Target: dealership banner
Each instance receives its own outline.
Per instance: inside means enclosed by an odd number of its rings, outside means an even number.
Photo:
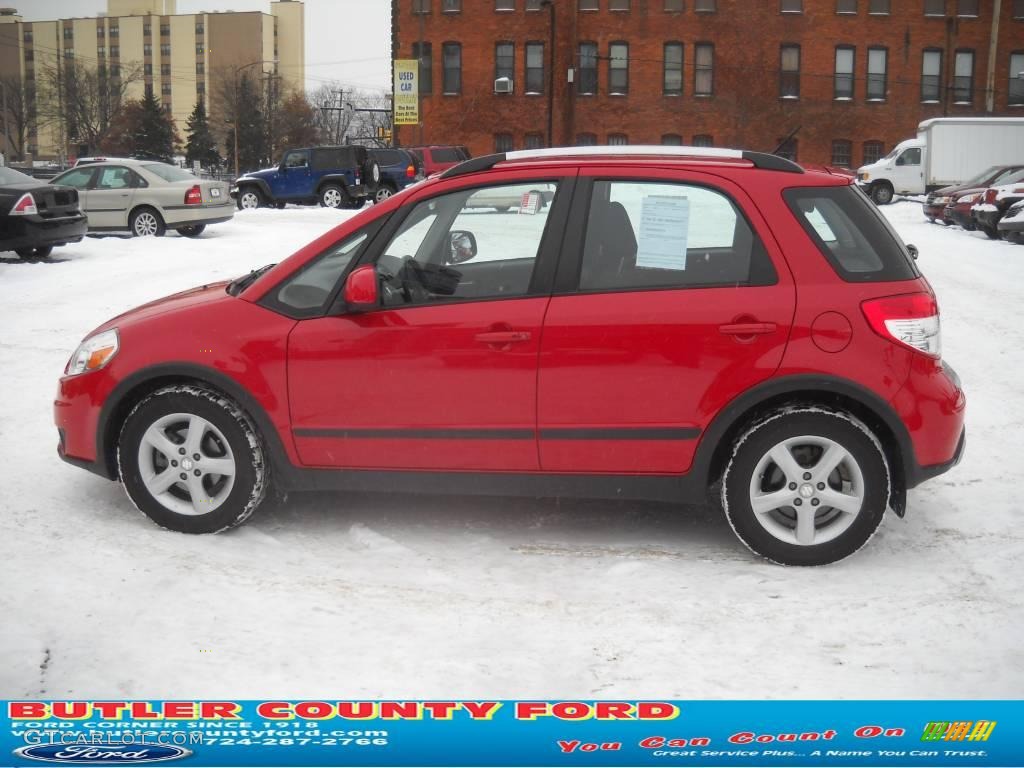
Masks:
[[[187,766],[635,766],[662,765],[741,766],[1024,766],[1024,701],[729,701],[325,700],[3,701],[0,767],[60,763],[71,765],[120,765],[173,762]]]
[[[418,78],[419,62],[415,59],[394,60],[393,125],[415,125],[419,123],[419,103]]]

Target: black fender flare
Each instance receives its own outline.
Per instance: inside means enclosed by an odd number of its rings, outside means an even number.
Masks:
[[[243,187],[249,185],[256,186],[260,191],[266,201],[274,201],[275,198],[270,189],[269,185],[264,179],[258,178],[243,178],[236,182],[240,194]]]
[[[340,174],[330,174],[324,176],[318,181],[315,194],[319,197],[321,191],[325,185],[332,184],[340,186],[347,196],[349,193],[349,185],[344,176]]]
[[[285,450],[278,432],[261,404],[241,385],[229,376],[215,369],[193,363],[183,361],[157,364],[138,370],[121,381],[106,398],[99,415],[96,430],[96,471],[111,480],[117,480],[116,443],[121,426],[131,409],[144,394],[167,384],[186,381],[206,384],[232,399],[250,416],[263,437],[272,460],[272,468],[275,478],[286,479],[291,476],[293,465]]]

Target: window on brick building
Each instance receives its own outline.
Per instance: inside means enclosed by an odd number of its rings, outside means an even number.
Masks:
[[[832,142],[832,147],[831,164],[835,166],[846,168],[850,168],[852,164],[852,141],[839,139]]]
[[[151,56],[152,52],[152,45],[149,43],[144,43],[143,50],[145,56]]]
[[[119,37],[119,27],[115,26],[111,26],[109,30],[109,37]]]
[[[428,42],[414,42],[412,45],[412,57],[418,60],[419,64],[418,81],[419,94],[428,94],[432,93],[432,44]]]
[[[837,0],[836,7],[836,14],[857,14],[858,10],[857,5],[857,0]]]
[[[31,49],[24,50],[25,63],[29,63],[34,61],[34,51]]]
[[[205,27],[202,22],[198,22],[195,26],[195,33],[197,36],[201,36],[205,34]]]
[[[869,0],[868,11],[869,15],[889,15],[891,12],[891,0]]]
[[[796,162],[798,151],[798,140],[792,137],[778,138],[778,148],[774,154],[780,157]]]
[[[582,42],[579,46],[579,73],[578,94],[583,95],[593,95],[597,93],[597,72],[598,50],[597,44],[592,42]]]
[[[33,31],[30,29],[26,29],[23,34],[23,40],[25,43],[29,43],[33,42]]]
[[[200,62],[196,62],[196,74],[201,75],[205,74],[205,68],[204,63]]]
[[[946,0],[925,0],[924,5],[924,15],[931,17],[944,17],[946,14]]]
[[[694,95],[713,95],[714,77],[714,45],[706,43],[696,43],[694,47],[695,62],[694,67],[695,74]]]
[[[524,138],[524,148],[528,150],[540,149],[544,147],[544,138],[542,134],[538,133],[527,133]]]
[[[684,47],[682,43],[673,42],[664,44],[663,94],[669,96],[683,95],[683,63]]]
[[[513,42],[496,42],[495,49],[495,71],[494,75],[495,79],[506,78],[510,81],[514,81],[515,63],[515,47]]]
[[[511,134],[507,133],[499,133],[494,135],[494,145],[496,153],[505,153],[513,151],[513,138]]]
[[[698,134],[693,137],[692,146],[697,147],[714,147],[713,137],[708,134]]]
[[[170,36],[170,24],[160,24],[160,32],[161,36]]]
[[[204,52],[204,46],[200,44],[196,46],[196,54],[201,56]]]
[[[151,25],[147,24],[143,24],[143,31],[144,37],[150,37],[151,35]]]
[[[599,0],[578,0],[578,10],[583,11],[599,11]]]
[[[73,27],[69,26],[65,26],[63,29],[63,38],[65,41],[69,41],[73,40],[74,36]]]
[[[153,72],[152,65],[151,63],[145,63],[144,66],[144,76],[151,76]]]
[[[883,157],[884,151],[884,146],[882,142],[872,140],[864,142],[862,148],[862,153],[863,165],[868,165],[877,162]]]
[[[106,54],[106,48],[103,46],[98,46],[97,49],[97,53],[99,57],[104,57]]]
[[[111,64],[110,69],[110,73],[111,77],[116,78],[120,78],[120,68],[118,64]]]
[[[628,145],[628,138],[625,134],[619,133],[608,134],[607,144],[610,146],[623,146]]]
[[[953,94],[954,103],[971,103],[973,99],[973,86],[974,52],[969,50],[961,50],[955,52]]]
[[[717,12],[717,0],[695,0],[694,5],[694,11],[700,13],[713,13]]]
[[[978,0],[957,0],[957,17],[978,17]]]
[[[854,93],[855,48],[851,46],[837,46],[835,50],[834,99],[852,100]]]
[[[170,76],[171,72],[170,64],[161,64],[161,76]]]
[[[525,9],[527,11],[540,11],[542,7],[541,4],[541,0],[526,0]]]
[[[73,59],[75,54],[74,53],[74,49],[70,48],[66,48],[64,51],[64,59]]]
[[[545,90],[545,44],[541,42],[528,42],[526,46],[525,77],[526,94],[542,94]]]
[[[101,21],[97,27],[97,38],[105,38],[105,30],[103,26]]]
[[[462,88],[462,46],[458,43],[444,43],[442,47],[443,67],[443,93],[447,95],[454,95],[461,94]]]
[[[171,83],[163,83],[161,87],[161,91],[163,95],[171,95]]]
[[[495,11],[515,11],[515,0],[495,0]]]
[[[868,48],[868,66],[866,98],[870,101],[882,101],[886,100],[887,80],[887,48]]]
[[[627,94],[629,90],[629,48],[626,42],[614,42],[609,45],[609,55],[608,86],[610,94],[620,95]]]
[[[1013,18],[1017,20],[1024,20],[1024,0],[1013,0],[1013,4],[1012,13]]]
[[[780,47],[780,64],[779,93],[780,97],[790,99],[799,98],[800,86],[800,45],[785,44]]]
[[[161,55],[165,56],[169,56],[171,52],[171,48],[170,44],[162,44],[160,47]]]
[[[609,11],[630,11],[630,0],[609,0]]]
[[[921,90],[921,101],[930,103],[941,101],[942,62],[943,54],[942,49],[927,49],[923,52],[922,59]]]
[[[412,4],[412,14],[431,14],[431,0],[411,0]]]
[[[462,0],[442,0],[441,7],[441,11],[444,13],[459,13],[462,9]]]
[[[665,146],[682,146],[682,136],[678,134],[664,134],[661,138],[661,144]]]
[[[780,11],[783,13],[803,13],[803,0],[780,0]]]
[[[1016,51],[1010,54],[1010,62],[1008,88],[1008,105],[1024,105],[1024,52],[1020,51]]]
[[[663,11],[670,12],[676,13],[685,11],[684,0],[664,0]]]
[[[596,134],[590,133],[580,133],[582,134],[577,134],[575,142],[576,146],[596,146],[597,142]]]

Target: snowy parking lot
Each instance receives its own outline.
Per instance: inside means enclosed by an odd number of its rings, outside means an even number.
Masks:
[[[968,398],[968,448],[960,467],[911,492],[907,518],[888,516],[869,547],[838,565],[807,569],[776,567],[748,553],[716,511],[650,503],[306,493],[268,507],[238,530],[216,536],[190,536],[161,530],[136,511],[119,486],[59,461],[51,407],[57,379],[80,338],[104,320],[142,302],[280,260],[353,212],[314,208],[246,211],[193,241],[173,234],[161,239],[93,238],[55,251],[49,264],[0,260],[0,363],[3,371],[0,428],[0,695],[4,698],[347,697],[672,698],[1018,698],[1024,686],[1024,506],[1013,485],[1024,467],[1024,307],[1024,247],[924,222],[919,203],[904,201],[883,208],[905,240],[920,247],[920,265],[940,297],[945,358],[960,373]]]

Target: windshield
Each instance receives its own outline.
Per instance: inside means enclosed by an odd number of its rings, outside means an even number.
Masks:
[[[889,154],[885,156],[884,160],[894,159],[901,150],[897,147],[892,150]]]
[[[140,166],[168,182],[199,180],[193,174],[189,172],[171,165],[160,163],[154,163]]]
[[[27,181],[32,182],[37,180],[27,175],[6,167],[0,167],[0,184],[21,184]]]

